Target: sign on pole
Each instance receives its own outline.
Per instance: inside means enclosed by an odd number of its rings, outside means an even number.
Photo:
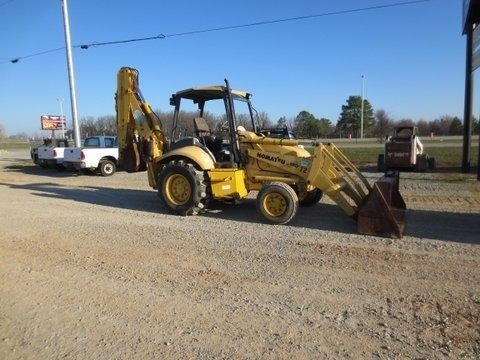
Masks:
[[[44,130],[61,130],[65,128],[66,126],[66,120],[65,116],[51,115],[41,115],[41,129]]]

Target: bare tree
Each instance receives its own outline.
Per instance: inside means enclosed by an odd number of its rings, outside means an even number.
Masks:
[[[117,133],[116,124],[116,120],[114,116],[110,115],[106,116],[102,116],[98,118],[97,119],[96,123],[97,127],[97,134],[106,135],[116,135]]]
[[[392,120],[385,110],[381,109],[380,109],[375,112],[375,118],[376,122],[375,126],[373,130],[373,136],[383,139],[389,134],[391,133],[394,125]]]
[[[402,118],[396,122],[396,126],[415,126],[415,124],[413,120],[408,118]]]
[[[96,126],[94,117],[90,116],[86,116],[88,117],[82,117],[80,121],[80,136],[84,138],[90,136],[97,135],[97,128]]]
[[[425,120],[418,120],[416,124],[418,132],[418,135],[423,136],[429,136],[429,123]]]
[[[86,137],[96,135],[117,135],[116,124],[116,118],[112,115],[108,115],[106,116],[102,116],[95,119],[95,118],[91,116],[83,117],[80,121],[80,132],[82,137]]]
[[[4,126],[3,123],[0,123],[0,139],[4,139],[6,136],[6,131]]]
[[[259,112],[257,117],[258,125],[260,128],[261,129],[267,129],[272,127],[272,122],[271,122],[267,113],[263,111]]]
[[[439,118],[440,123],[441,133],[443,135],[449,135],[451,125],[454,119],[455,118],[449,115],[444,115]]]
[[[287,126],[287,118],[284,116],[280,117],[277,121],[277,126],[278,128],[282,128],[286,126]]]

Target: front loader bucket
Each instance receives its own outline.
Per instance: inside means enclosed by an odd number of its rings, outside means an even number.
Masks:
[[[399,171],[389,171],[373,185],[372,189],[365,202],[358,212],[357,218],[358,232],[362,234],[397,238],[401,238],[404,233],[406,205],[399,191]]]

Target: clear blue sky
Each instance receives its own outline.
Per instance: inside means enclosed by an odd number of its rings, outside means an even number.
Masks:
[[[274,123],[280,116],[295,117],[302,109],[313,113],[317,118],[326,117],[335,123],[347,97],[361,94],[361,75],[365,74],[365,95],[375,109],[384,109],[395,120],[404,118],[432,120],[445,114],[462,117],[464,93],[465,38],[461,33],[462,0],[432,0],[425,3],[321,17],[289,22],[125,44],[73,50],[79,117],[113,115],[117,70],[123,66],[136,67],[140,72],[140,84],[143,94],[154,109],[171,110],[168,101],[171,93],[192,86],[222,83],[226,76],[233,87],[251,91],[256,109],[267,112]],[[68,0],[72,41],[76,45],[144,37],[161,34],[169,35],[183,32],[398,3],[403,0],[342,0],[330,1],[308,0],[287,1],[283,0],[202,1],[186,0],[164,1],[142,0]],[[40,114],[60,114],[59,98],[64,98],[63,107],[71,128],[71,115],[65,50],[21,59],[32,54],[64,46],[64,32],[60,0],[0,0],[0,120],[9,135],[21,132],[40,134]],[[19,57],[19,61],[13,65],[9,60]]]

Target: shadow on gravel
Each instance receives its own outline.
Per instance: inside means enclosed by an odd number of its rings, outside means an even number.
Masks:
[[[56,199],[66,199],[96,205],[146,212],[169,214],[166,210],[162,208],[154,191],[85,186],[72,188],[63,186],[53,183],[35,183],[22,185],[6,183],[0,183],[14,189],[26,189],[32,191],[33,195]],[[420,210],[407,210],[406,225],[404,236],[408,236],[469,244],[480,244],[480,214],[470,213],[460,213]],[[357,234],[357,226],[355,220],[345,215],[339,207],[332,204],[319,203],[311,207],[301,207],[296,216],[287,226],[299,227],[350,234]],[[208,210],[202,216],[212,218],[253,223],[266,223],[256,210],[255,199],[245,199],[234,205],[218,202],[211,203]],[[34,171],[43,171],[38,169]]]
[[[32,164],[16,164],[14,165],[5,166],[4,169],[11,172],[17,171],[29,175],[45,176],[58,177],[67,177],[76,176],[80,174],[75,171],[71,171],[64,169],[47,168],[43,168],[37,165]],[[23,160],[24,163],[27,161]]]
[[[329,204],[319,203],[310,207],[300,207],[298,212],[294,219],[286,226],[291,226],[338,232],[349,234],[356,233],[356,222],[352,219],[344,214],[338,206]],[[227,220],[270,224],[257,212],[255,199],[244,199],[235,205],[218,202],[213,202],[209,207],[205,216]]]
[[[106,206],[139,211],[158,213],[162,212],[158,199],[155,192],[151,191],[102,187],[85,186],[72,188],[68,187],[64,187],[54,183],[36,183],[20,185],[18,184],[0,183],[0,185],[8,186],[13,189],[24,189],[31,190],[33,195],[55,199],[66,199],[96,205]]]
[[[480,214],[476,213],[459,213],[435,211],[423,210],[408,210],[407,213],[406,235],[422,238],[426,238],[452,242],[471,244],[480,244]]]
[[[405,236],[469,244],[480,244],[480,214],[468,213],[459,213],[418,210],[407,210]],[[345,215],[338,205],[319,203],[311,207],[304,207],[300,208],[297,215],[287,226],[292,226],[350,234],[357,234],[357,226],[356,221]],[[264,223],[262,217],[257,213],[255,199],[247,199],[236,205],[232,205],[220,203],[213,203],[205,216],[220,218],[227,220]]]
[[[22,184],[0,183],[0,185],[8,186],[13,189],[26,189],[32,191],[32,195],[56,199],[66,199],[96,205],[156,213],[170,213],[163,209],[154,191],[87,186],[81,186],[73,188],[64,186],[54,183],[40,183]],[[300,208],[296,217],[290,222],[288,226],[302,227],[346,233],[356,233],[356,222],[348,217],[335,205],[320,203],[314,206],[306,208]],[[256,210],[255,199],[245,199],[234,205],[215,201],[211,203],[207,211],[201,216],[226,220],[255,223],[266,223]],[[42,173],[43,169],[34,169],[35,172]]]
[[[23,162],[28,164],[18,164],[6,166],[3,168],[7,171],[14,172],[19,172],[23,173],[27,175],[48,176],[56,178],[65,178],[75,176],[99,176],[99,173],[94,171],[84,170],[79,171],[74,169],[59,168],[47,167],[43,168],[37,165],[31,164],[31,161],[22,160]],[[117,168],[116,173],[123,172],[123,169]],[[15,160],[14,158],[9,160]],[[0,162],[3,161],[1,158]]]

